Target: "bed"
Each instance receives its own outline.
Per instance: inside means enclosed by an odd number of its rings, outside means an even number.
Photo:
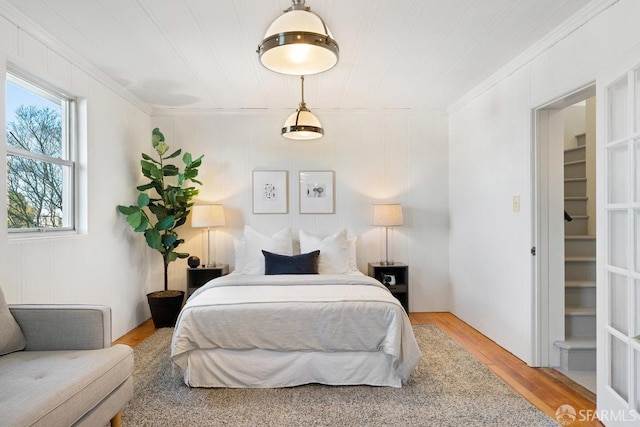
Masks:
[[[311,383],[334,385],[361,385],[402,387],[421,357],[408,317],[398,300],[380,282],[357,271],[347,271],[338,274],[250,274],[240,271],[213,280],[196,291],[185,304],[177,321],[171,345],[171,358],[175,369],[183,376],[185,384],[192,387],[267,388],[288,387]]]

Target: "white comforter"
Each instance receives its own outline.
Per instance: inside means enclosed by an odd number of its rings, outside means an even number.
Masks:
[[[259,349],[283,352],[301,351],[342,352],[382,352],[392,357],[396,374],[405,382],[421,357],[408,317],[399,303],[384,286],[374,279],[361,274],[347,275],[288,275],[254,276],[233,273],[216,279],[197,290],[187,302],[178,319],[171,344],[171,359],[183,373],[187,368],[189,351],[202,349],[254,350]]]

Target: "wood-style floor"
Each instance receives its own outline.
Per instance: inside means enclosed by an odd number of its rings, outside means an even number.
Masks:
[[[587,390],[554,371],[529,367],[522,361],[450,313],[410,313],[410,319],[413,324],[426,323],[435,324],[474,356],[489,369],[501,378],[517,392],[539,409],[554,419],[557,408],[565,404],[571,405],[576,411],[595,411],[595,396]],[[144,323],[115,342],[129,345],[134,347],[154,333],[155,329],[151,320]],[[572,426],[603,426],[599,421],[587,422],[580,422],[576,421]]]

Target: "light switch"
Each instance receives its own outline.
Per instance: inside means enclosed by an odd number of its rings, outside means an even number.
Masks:
[[[518,195],[514,195],[513,198],[513,212],[517,213],[520,212],[520,196]]]

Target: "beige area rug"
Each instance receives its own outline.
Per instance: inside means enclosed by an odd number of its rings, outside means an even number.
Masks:
[[[135,348],[134,397],[123,411],[123,425],[128,426],[409,426],[557,426],[558,424],[526,401],[435,325],[413,325],[416,336],[424,357],[410,377],[410,384],[399,389],[386,387],[309,385],[280,389],[191,389],[184,385],[181,377],[173,375],[169,359],[172,328],[161,329]]]

